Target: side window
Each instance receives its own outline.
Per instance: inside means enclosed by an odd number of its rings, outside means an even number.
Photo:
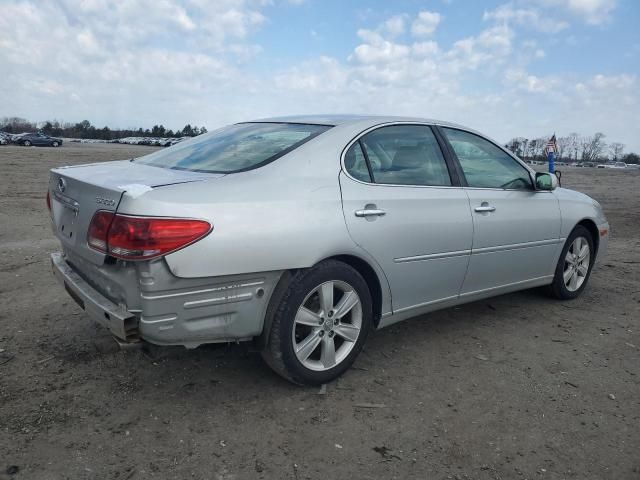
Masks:
[[[469,187],[515,189],[532,189],[532,185],[528,170],[499,148],[490,142],[478,136],[468,132],[447,128],[442,128],[458,158],[467,181]]]
[[[345,155],[344,162],[347,172],[356,179],[366,182],[372,182],[368,169],[366,160],[359,141],[358,141],[349,148]]]
[[[361,139],[371,170],[374,183],[385,184],[443,186],[451,186],[451,181],[445,161],[436,139],[429,127],[420,125],[395,125],[377,129],[367,134]]]

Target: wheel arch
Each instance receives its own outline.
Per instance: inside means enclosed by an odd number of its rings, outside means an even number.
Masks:
[[[596,224],[593,220],[588,218],[584,218],[576,224],[576,226],[580,225],[587,229],[591,235],[594,246],[594,257],[596,256],[598,251],[599,245],[599,232],[598,228]]]
[[[355,269],[363,278],[367,284],[372,298],[373,318],[373,322],[374,328],[377,328],[381,320],[383,299],[382,283],[374,268],[365,260],[357,256],[349,254],[340,254],[325,258],[315,264],[330,260],[334,260],[339,261],[348,265]],[[255,338],[256,347],[263,350],[267,345],[273,321],[273,315],[294,277],[297,271],[302,269],[292,269],[283,272],[272,294],[265,314],[262,332],[259,336]]]
[[[368,262],[357,256],[345,254],[346,255],[338,255],[331,257],[325,260],[336,260],[347,264],[356,270],[364,279],[367,284],[372,299],[373,315],[373,320],[374,328],[377,328],[380,322],[382,311],[382,299],[383,301],[382,285],[378,276],[374,269]]]

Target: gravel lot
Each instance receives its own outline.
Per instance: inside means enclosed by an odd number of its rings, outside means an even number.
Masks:
[[[508,479],[640,479],[640,171],[564,168],[563,185],[588,193],[603,204],[613,229],[609,254],[596,268],[584,296],[568,303],[551,300],[536,290],[502,296],[410,320],[373,334],[353,368],[319,395],[319,389],[294,387],[273,374],[249,345],[214,346],[190,351],[181,348],[117,351],[100,328],[92,324],[50,274],[48,253],[56,250],[44,199],[49,167],[126,158],[153,151],[154,147],[90,144],[66,144],[59,149],[0,146],[3,173],[0,192],[0,479],[304,479],[349,478]]]

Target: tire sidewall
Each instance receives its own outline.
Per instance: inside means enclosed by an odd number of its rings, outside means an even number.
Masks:
[[[24,141],[23,143],[23,147],[24,146],[28,147],[31,146],[31,142],[27,140],[28,141]]]
[[[283,360],[293,379],[297,382],[307,384],[319,384],[326,383],[336,378],[349,368],[362,349],[371,327],[372,319],[372,302],[370,293],[366,283],[362,276],[350,266],[336,261],[310,269],[297,283],[291,286],[292,291],[285,299],[281,312],[279,345]],[[295,354],[293,343],[291,340],[295,317],[299,308],[304,300],[311,291],[321,284],[332,280],[339,280],[347,283],[354,288],[360,299],[362,310],[362,322],[360,334],[356,343],[347,357],[339,364],[328,370],[322,371],[316,371],[308,369],[300,362]]]
[[[586,287],[590,278],[591,272],[594,265],[595,257],[594,242],[590,232],[584,226],[577,225],[567,239],[561,253],[556,269],[554,281],[554,287],[562,298],[571,299],[578,297]],[[563,280],[565,258],[570,247],[577,237],[583,237],[588,243],[590,251],[589,267],[584,281],[580,287],[575,291],[568,290]]]

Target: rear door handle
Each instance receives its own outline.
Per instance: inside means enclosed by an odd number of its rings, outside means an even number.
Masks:
[[[492,212],[496,210],[495,206],[491,206],[486,202],[481,202],[483,203],[479,206],[475,207],[474,210],[476,212]]]
[[[355,213],[355,217],[359,217],[383,216],[386,215],[386,211],[379,209],[364,209],[362,210],[356,210]]]

